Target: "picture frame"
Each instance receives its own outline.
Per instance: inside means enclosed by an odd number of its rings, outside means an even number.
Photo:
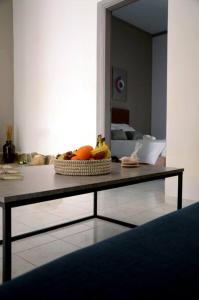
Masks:
[[[121,68],[115,67],[113,67],[112,74],[112,92],[113,100],[118,101],[122,101],[122,102],[126,101],[127,95],[127,71]]]

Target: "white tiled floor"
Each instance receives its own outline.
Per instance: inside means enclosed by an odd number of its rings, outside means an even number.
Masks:
[[[48,232],[48,233],[21,240],[13,243],[12,249],[13,255],[13,277],[17,276],[34,268],[58,257],[107,238],[125,231],[129,229],[122,226],[107,222],[97,219],[93,219],[65,228]],[[139,225],[172,211],[176,210],[176,198],[169,197],[165,197],[164,190],[164,181],[156,181],[156,182],[140,184],[132,186],[110,190],[98,193],[98,213],[114,218],[116,218]],[[13,223],[12,226],[12,234],[14,235],[49,226],[90,215],[93,213],[93,194],[88,194],[69,198],[16,208],[12,210]],[[187,201],[183,200],[183,207],[193,203],[193,201]],[[0,259],[0,281],[1,279],[2,259]],[[2,227],[0,224],[0,239],[2,236]],[[0,257],[2,257],[2,250],[0,246]],[[0,213],[0,219],[2,218]]]

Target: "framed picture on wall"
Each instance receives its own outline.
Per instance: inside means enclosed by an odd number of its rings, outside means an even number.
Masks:
[[[112,81],[112,90],[113,100],[120,101],[126,101],[127,91],[127,73],[124,69],[113,67]]]

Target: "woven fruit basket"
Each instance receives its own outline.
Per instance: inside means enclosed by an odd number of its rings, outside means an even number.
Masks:
[[[76,176],[77,175],[87,176],[100,175],[109,174],[111,171],[111,157],[110,159],[92,160],[61,160],[55,159],[54,162],[54,167],[55,171],[57,174],[68,175]]]

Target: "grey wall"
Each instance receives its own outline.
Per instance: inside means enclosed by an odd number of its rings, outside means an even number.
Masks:
[[[152,106],[151,127],[151,134],[160,139],[166,139],[166,111],[167,107],[166,103],[167,99],[167,34],[162,35],[153,38],[153,44],[152,42],[153,47],[152,70]]]
[[[112,38],[111,45],[112,65],[127,70],[127,102],[113,101],[112,99],[112,106],[115,107],[126,108],[130,110],[130,123],[135,129],[144,133],[151,133],[151,101],[152,57],[152,39],[151,35],[132,26],[112,16]]]
[[[12,0],[0,0],[0,154],[2,151],[2,145],[4,144],[6,137],[5,133],[7,124],[13,124],[13,28],[12,5]]]

